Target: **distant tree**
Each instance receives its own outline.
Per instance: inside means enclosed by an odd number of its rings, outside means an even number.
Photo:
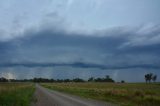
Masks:
[[[145,76],[146,84],[148,82],[149,78],[149,74],[146,74]]]
[[[149,82],[150,83],[153,77],[153,74],[151,73],[147,74],[145,76],[146,83]]]
[[[84,80],[79,78],[76,78],[71,81],[75,82],[86,82]]]
[[[106,75],[105,78],[97,78],[93,80],[96,82],[114,82],[114,80],[112,78],[111,79],[109,75]]]
[[[62,81],[67,82],[71,82],[71,80],[69,79],[65,79]]]
[[[55,82],[55,80],[54,79],[50,79],[50,82]]]
[[[111,79],[109,75],[106,75],[104,79],[104,82],[114,82],[114,80],[112,78]]]
[[[146,73],[145,78],[146,84],[149,80],[149,74],[147,74]]]
[[[0,78],[0,82],[8,82],[8,80],[6,78],[2,77]]]
[[[55,81],[61,83],[65,80],[60,79],[58,79]]]
[[[122,79],[121,83],[125,83],[124,79],[123,81]]]
[[[41,78],[35,78],[33,79],[28,80],[26,79],[22,80],[19,82],[24,82],[31,81],[39,83],[40,82],[55,82],[55,80],[53,79]]]
[[[154,75],[152,78],[153,82],[155,82],[157,78],[157,75]]]
[[[149,75],[149,84],[151,82],[153,74],[151,72]]]
[[[104,82],[104,78],[97,78],[93,81],[98,82]]]
[[[90,77],[88,80],[88,82],[93,82],[94,81],[94,77]]]
[[[110,79],[110,77],[111,76],[107,75],[106,74],[105,79]]]

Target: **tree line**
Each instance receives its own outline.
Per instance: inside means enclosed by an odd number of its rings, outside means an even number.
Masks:
[[[112,78],[111,79],[109,75],[106,75],[104,78],[102,77],[103,78],[99,77],[97,78],[91,77],[87,80],[82,79],[80,78],[66,79],[55,79],[41,78],[26,79],[20,79],[22,80],[18,79],[7,79],[3,77],[0,78],[0,82],[60,82],[58,83],[65,82],[115,82]]]
[[[107,76],[101,78],[101,77],[96,78],[92,77],[91,76],[88,80],[80,79],[82,78],[67,79],[55,79],[41,78],[26,79],[7,79],[3,77],[0,77],[0,82],[61,82],[59,83],[64,82],[115,82],[109,75],[105,75]],[[155,75],[152,73],[147,73],[149,74],[145,74],[144,76],[146,83],[151,83],[151,81],[156,82],[157,78],[157,75]],[[122,83],[126,82],[122,80],[121,83]]]

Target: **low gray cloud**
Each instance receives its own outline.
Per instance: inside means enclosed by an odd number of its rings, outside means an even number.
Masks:
[[[105,30],[101,30],[93,32],[72,32],[58,28],[54,28],[57,26],[53,24],[51,28],[50,24],[48,27],[44,26],[39,27],[38,29],[34,29],[26,30],[21,37],[17,37],[13,39],[6,41],[0,42],[0,46],[1,52],[0,56],[1,60],[0,62],[1,72],[3,72],[2,69],[12,69],[12,72],[17,73],[22,73],[19,75],[17,75],[17,78],[22,78],[23,74],[27,79],[29,77],[25,75],[30,75],[29,73],[34,74],[31,76],[40,76],[48,72],[53,74],[55,67],[67,67],[73,68],[71,73],[74,71],[74,77],[76,74],[77,70],[88,70],[88,71],[82,71],[83,75],[78,76],[82,78],[85,72],[88,77],[94,73],[94,76],[96,76],[96,71],[91,70],[97,70],[97,74],[103,72],[106,74],[109,72],[111,76],[115,77],[115,79],[120,80],[122,77],[117,76],[117,71],[115,70],[120,70],[124,75],[125,73],[121,70],[126,70],[131,73],[138,72],[133,70],[138,70],[153,70],[158,70],[160,69],[159,65],[160,61],[159,57],[160,51],[160,45],[158,35],[159,37],[159,30],[157,29],[157,25],[150,27],[146,30],[145,28],[141,27],[132,28],[120,27]],[[41,70],[39,74],[36,74],[37,71],[32,70]],[[65,76],[62,73],[57,76]],[[60,72],[65,70],[65,68],[62,68]],[[139,78],[140,79],[136,81],[140,81],[143,79]],[[56,73],[61,69],[57,69]],[[2,74],[5,75],[11,75],[10,74]],[[16,68],[20,66],[22,68]],[[108,71],[112,69],[112,72]],[[68,70],[66,73],[70,73]],[[145,30],[147,32],[141,30]],[[48,71],[47,69],[50,67]],[[156,71],[156,73],[160,74]],[[19,69],[19,71],[16,70]],[[23,73],[28,73],[28,74]]]

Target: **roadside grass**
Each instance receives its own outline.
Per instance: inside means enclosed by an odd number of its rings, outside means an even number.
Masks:
[[[34,92],[35,88],[33,83],[0,83],[0,106],[29,106],[32,100],[32,96]]]
[[[42,83],[41,85],[47,88],[55,90],[72,94],[77,95],[82,97],[94,99],[101,100],[114,103],[119,104],[123,106],[159,106],[160,104],[160,84],[156,83],[152,84],[138,83],[130,83],[126,84],[114,83]]]

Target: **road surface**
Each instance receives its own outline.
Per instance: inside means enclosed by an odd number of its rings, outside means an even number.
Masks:
[[[59,92],[52,90],[50,90],[41,86],[37,84],[36,85],[36,91],[34,97],[35,95],[35,99],[34,103],[31,104],[31,106],[117,106],[109,103],[108,103],[94,100],[81,98],[80,97],[67,94]]]

